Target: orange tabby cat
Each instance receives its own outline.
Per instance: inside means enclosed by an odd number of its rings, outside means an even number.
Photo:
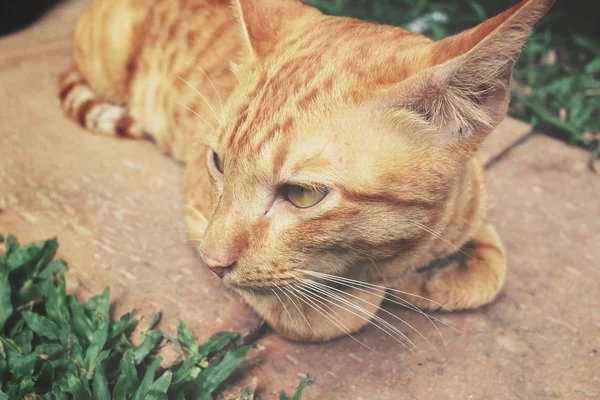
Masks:
[[[250,305],[286,338],[311,341],[326,340],[356,331],[371,320],[386,327],[375,315],[385,296],[424,309],[469,309],[491,302],[500,291],[505,277],[505,256],[500,240],[486,216],[486,197],[482,167],[474,155],[481,142],[507,113],[511,72],[533,24],[548,10],[553,0],[526,0],[472,29],[438,42],[396,27],[377,25],[349,18],[327,16],[295,0],[235,0],[233,8],[227,0],[94,0],[83,13],[75,32],[73,55],[76,66],[61,78],[60,97],[65,111],[87,128],[109,135],[152,138],[164,152],[187,163],[185,183],[188,228],[206,265],[218,274],[226,285],[239,291]]]

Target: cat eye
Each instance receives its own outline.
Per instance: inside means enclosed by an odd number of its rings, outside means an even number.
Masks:
[[[223,169],[221,160],[217,153],[214,150],[213,153],[213,161],[216,168],[222,175],[223,173]]]
[[[325,187],[319,188],[308,188],[297,185],[287,185],[283,187],[283,193],[286,199],[292,203],[295,206],[299,208],[309,208],[316,205],[318,203],[329,193],[329,189]]]

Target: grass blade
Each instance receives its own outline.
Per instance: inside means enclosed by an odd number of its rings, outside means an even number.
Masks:
[[[95,367],[94,373],[93,390],[92,396],[94,400],[105,400],[110,399],[110,394],[108,386],[108,382],[102,365],[100,364]]]
[[[133,400],[144,400],[154,380],[154,377],[162,361],[162,357],[159,357],[153,361],[153,362],[147,370],[140,384],[133,397]]]
[[[197,379],[198,387],[197,392],[200,390],[212,394],[230,375],[239,365],[242,360],[250,349],[252,346],[242,346],[227,352],[221,361],[217,363],[210,364],[208,368],[201,372]]]
[[[41,315],[34,313],[30,311],[25,311],[21,314],[25,322],[31,330],[40,336],[51,340],[55,340],[59,338],[60,333],[60,329],[56,323],[50,319]]]
[[[145,398],[147,400],[167,400],[167,392],[171,383],[173,373],[170,371],[166,371],[163,375],[156,380],[150,387],[148,393]]]
[[[148,332],[144,335],[140,344],[133,352],[133,355],[136,365],[140,364],[155,350],[162,340],[163,336],[161,332],[157,330],[153,330]]]
[[[3,258],[0,258],[0,333],[3,331],[6,321],[10,318],[13,313],[13,308],[11,300],[11,286],[9,280],[9,267]]]

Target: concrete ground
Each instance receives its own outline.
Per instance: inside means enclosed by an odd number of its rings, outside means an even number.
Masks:
[[[230,385],[234,389],[256,375],[262,399],[275,398],[281,388],[291,392],[303,374],[310,373],[315,381],[306,391],[305,399],[584,399],[600,397],[600,178],[587,170],[588,153],[549,138],[532,134],[529,126],[508,118],[490,137],[479,155],[488,166],[491,216],[507,248],[509,269],[506,287],[496,302],[478,311],[433,314],[451,327],[437,323],[442,339],[432,325],[420,315],[390,306],[386,308],[419,330],[429,342],[395,320],[388,319],[420,347],[421,354],[411,352],[378,330],[369,327],[355,337],[370,349],[349,338],[318,345],[291,344],[270,331],[256,335],[261,322],[235,295],[225,290],[211,273],[200,265],[184,232],[181,188],[183,167],[160,154],[152,144],[90,135],[63,116],[56,95],[56,78],[69,64],[69,34],[85,1],[69,0],[25,31],[0,39],[0,233],[12,232],[23,242],[57,236],[61,245],[60,256],[69,262],[68,287],[83,297],[93,295],[110,285],[117,314],[134,308],[146,315],[163,310],[162,330],[174,332],[178,318],[186,321],[201,341],[220,330],[232,330],[256,336],[256,348]]]

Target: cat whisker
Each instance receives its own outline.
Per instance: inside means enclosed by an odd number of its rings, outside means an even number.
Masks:
[[[288,309],[280,297],[277,293],[275,289],[271,289],[271,291],[277,298],[283,307],[285,311],[290,319],[290,321],[297,327],[295,328],[299,330],[299,328],[296,321],[292,316]],[[275,286],[275,283],[271,280],[270,279],[270,283]]]
[[[420,349],[403,333],[391,324],[380,317],[366,310],[362,307],[351,301],[343,297],[332,292],[329,287],[322,288],[315,285],[312,285],[313,281],[308,281],[302,286],[308,290],[313,290],[312,294],[336,306],[376,327],[384,332],[406,348],[414,354],[414,350],[403,341],[401,339],[408,341],[420,354],[423,359],[425,359],[421,353]],[[359,314],[344,306],[345,304],[358,312],[366,315],[366,316]],[[335,303],[331,300],[335,300],[341,304]],[[318,293],[326,297],[321,297]]]
[[[438,322],[449,328],[454,330],[456,332],[460,331],[448,323],[440,319],[428,314],[419,308],[409,303],[408,304],[411,306],[407,306],[407,302],[406,300],[392,293],[386,293],[386,300],[392,303],[412,310],[422,315],[429,321],[436,331],[441,340],[444,347],[446,347],[447,343],[445,339],[440,330],[435,322]],[[389,298],[391,297],[395,298],[403,302],[397,301]],[[355,288],[359,291],[361,289]]]
[[[225,120],[225,113],[223,103],[221,97],[212,80],[202,67],[194,61],[192,59],[192,61],[197,68],[204,74],[209,81],[218,99],[220,105],[223,121]]]
[[[221,123],[221,119],[219,117],[213,107],[203,94],[195,87],[193,85],[183,78],[179,76],[176,77],[181,80],[185,83],[191,88],[202,98],[209,108],[213,114],[213,115],[218,123]]]
[[[312,326],[307,319],[304,313],[301,309],[292,298],[291,296],[298,298],[297,297],[288,287],[292,287],[290,284],[284,281],[280,281],[286,286],[284,287],[280,287],[282,292],[294,306],[297,310],[306,323],[309,328],[315,337],[317,336]],[[288,290],[289,292],[291,294],[288,294]]]
[[[372,258],[370,259],[371,263],[376,270],[380,277],[382,281],[382,282],[387,284],[386,280],[384,276],[374,260]]]
[[[293,290],[298,295],[297,298],[302,301],[310,307],[316,311],[351,338],[369,350],[374,352],[374,350],[356,338],[350,333],[348,328],[341,322],[336,318],[325,311],[322,307],[315,303],[316,299],[313,300],[314,296],[303,291],[300,286],[296,286]],[[331,309],[331,308],[324,303],[320,301],[318,302]]]
[[[326,304],[328,308],[333,309],[332,307],[336,307],[357,317],[372,325],[386,334],[405,347],[410,351],[413,352],[413,350],[391,332],[389,330],[386,326],[380,326],[375,319],[366,317],[351,310],[344,306],[344,301],[329,294],[312,287],[304,285],[298,287],[303,292],[312,296],[315,300],[319,301],[323,304]],[[361,307],[352,307],[358,311],[367,312]],[[334,302],[335,299],[338,303]]]
[[[451,312],[451,310],[439,303],[435,301],[425,297],[396,289],[356,280],[344,277],[332,275],[320,272],[315,271],[303,270],[298,270],[301,272],[313,276],[325,279],[328,278],[334,280],[347,282],[378,289],[382,291],[391,291],[402,294],[422,299],[430,302],[443,309],[448,312]]]
[[[432,229],[424,225],[414,221],[409,220],[408,223],[425,231],[431,234],[445,243],[457,250],[457,251],[470,258],[476,260],[476,258],[475,258],[457,246],[452,243],[441,235]]]
[[[438,327],[434,321],[438,322],[458,332],[460,331],[448,323],[440,319],[430,315],[408,301],[400,297],[395,294],[383,289],[384,288],[371,287],[367,283],[355,280],[353,284],[336,279],[337,277],[330,275],[329,277],[323,276],[318,277],[321,279],[326,280],[363,292],[370,294],[386,294],[386,300],[397,305],[407,308],[422,315],[434,326],[445,348],[447,343]],[[393,300],[392,298],[396,299],[398,300]]]
[[[176,104],[186,109],[190,112],[194,114],[198,117],[209,126],[214,134],[217,134],[216,128],[211,124],[203,117],[195,111],[181,103],[173,99],[171,100],[175,102],[175,104]]]
[[[388,299],[386,299],[394,303],[410,309],[415,311],[425,316],[432,324],[438,332],[445,347],[445,341],[439,330],[435,324],[431,319],[435,317],[431,317],[426,313],[416,306],[412,304],[406,300],[399,297],[388,292],[386,292],[386,295],[395,297],[402,301],[402,303]],[[387,284],[386,280],[384,276],[373,259],[370,259],[371,263],[378,273],[383,283]],[[355,289],[363,291],[363,290],[355,287]]]
[[[206,223],[207,227],[209,223],[209,222],[205,216],[199,211],[197,209],[190,205],[185,206],[188,208],[196,214],[202,221]]]
[[[359,297],[352,294],[336,288],[331,287],[322,283],[306,279],[299,279],[303,282],[311,282],[311,284],[317,285],[339,293],[344,294],[352,298],[356,299],[374,307],[378,308],[383,312],[389,315],[403,324],[407,326],[415,332],[420,336],[432,347],[439,353],[439,351],[434,344],[418,330],[409,323],[405,321],[396,315],[383,308],[379,308],[379,306]],[[404,335],[407,340],[417,348],[417,347],[409,338]]]

